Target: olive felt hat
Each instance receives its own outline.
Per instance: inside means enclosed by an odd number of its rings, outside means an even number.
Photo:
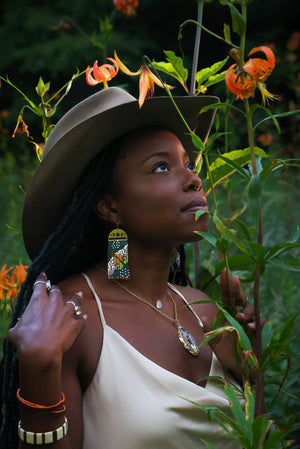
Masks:
[[[23,237],[26,249],[31,260],[38,255],[46,240],[64,216],[74,189],[80,177],[87,166],[96,155],[110,143],[119,137],[139,128],[151,126],[156,126],[172,131],[181,141],[191,159],[195,160],[197,156],[190,137],[186,134],[187,129],[169,97],[158,97],[146,99],[144,105],[139,110],[138,100],[122,89],[117,87],[109,87],[91,96],[76,105],[63,116],[54,127],[45,145],[42,160],[28,188],[23,211]],[[201,108],[219,101],[218,98],[209,96],[187,97],[175,97],[175,101],[188,124],[204,141],[207,137],[214,117],[214,109],[200,114]]]

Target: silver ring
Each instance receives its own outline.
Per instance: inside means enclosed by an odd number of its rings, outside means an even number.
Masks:
[[[70,300],[65,302],[67,303],[65,304],[69,304],[69,303],[73,305],[74,307],[74,315],[78,317],[81,316],[82,312],[82,311],[81,307],[74,302],[75,301]]]
[[[51,287],[51,291],[49,292],[56,292],[61,294],[62,293],[60,289],[56,287]]]
[[[51,284],[50,280],[45,281],[41,280],[37,280],[33,285],[33,289],[40,283],[46,284],[45,285],[46,289],[48,293],[50,292],[51,288]]]

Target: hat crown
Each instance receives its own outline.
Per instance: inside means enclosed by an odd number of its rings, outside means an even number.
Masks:
[[[60,119],[51,132],[47,140],[43,151],[42,160],[45,158],[48,153],[60,139],[70,132],[79,125],[90,118],[113,108],[132,101],[136,102],[136,98],[129,94],[129,93],[118,87],[111,87],[108,89],[104,89],[92,95],[73,107]]]

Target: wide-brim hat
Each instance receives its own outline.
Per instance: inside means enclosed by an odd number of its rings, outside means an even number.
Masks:
[[[157,97],[146,99],[140,110],[137,99],[119,87],[111,87],[102,90],[79,103],[66,113],[58,122],[53,129],[45,145],[41,162],[35,173],[27,191],[23,212],[23,236],[25,247],[30,258],[35,258],[39,253],[48,237],[53,231],[64,215],[73,192],[80,177],[93,158],[110,143],[119,137],[139,128],[151,126],[155,126],[170,130],[180,139],[191,159],[195,161],[197,157],[197,152],[188,135],[186,127],[169,97]],[[214,110],[210,110],[204,113],[200,112],[203,107],[218,102],[218,98],[210,96],[203,96],[195,97],[188,96],[174,98],[189,127],[194,131],[204,140],[208,136],[214,116]]]

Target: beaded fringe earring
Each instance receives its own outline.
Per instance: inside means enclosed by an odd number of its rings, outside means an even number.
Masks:
[[[180,262],[180,254],[177,248],[174,248],[171,255],[170,266],[170,271],[174,273],[174,272],[178,272],[181,271]]]
[[[127,235],[125,231],[119,228],[117,224],[117,228],[112,230],[109,234],[108,239],[108,264],[107,271],[109,279],[130,279],[130,275],[128,261],[128,239]]]

